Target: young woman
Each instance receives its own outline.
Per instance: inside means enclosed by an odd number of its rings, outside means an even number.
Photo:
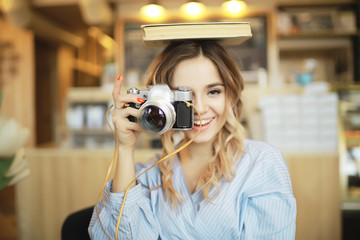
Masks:
[[[286,163],[278,150],[267,144],[245,139],[240,121],[242,104],[241,93],[244,87],[244,83],[237,68],[223,47],[214,41],[185,40],[171,43],[153,63],[150,69],[148,85],[167,84],[173,89],[182,86],[187,86],[192,90],[194,103],[200,114],[202,121],[201,131],[192,144],[171,159],[164,161],[141,176],[130,190],[126,202],[119,230],[119,239],[287,239],[295,239],[296,204]],[[101,225],[102,224],[110,238],[114,239],[119,212],[127,186],[135,176],[145,170],[161,157],[158,156],[149,163],[134,165],[135,142],[141,131],[139,124],[129,121],[128,116],[139,117],[138,109],[127,107],[127,103],[140,103],[144,100],[132,94],[120,95],[123,78],[115,82],[113,96],[116,107],[113,112],[113,118],[118,144],[118,155],[114,178],[107,184],[103,199],[98,205],[100,222],[95,210],[89,228],[90,236],[94,239],[105,239],[106,235]],[[165,155],[177,148],[172,137],[174,131],[169,131],[162,136]],[[183,131],[185,143],[199,131],[200,119],[195,110],[193,130]]]

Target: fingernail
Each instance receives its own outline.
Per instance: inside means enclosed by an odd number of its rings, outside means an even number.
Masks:
[[[145,101],[145,100],[141,98],[137,98],[137,101],[140,103],[144,103]]]
[[[120,79],[122,76],[122,74],[120,74],[117,80],[121,80]]]

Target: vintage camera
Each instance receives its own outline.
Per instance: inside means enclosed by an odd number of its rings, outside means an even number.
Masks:
[[[129,116],[130,121],[136,121],[146,130],[156,134],[162,134],[171,129],[180,130],[189,130],[193,128],[193,116],[194,114],[192,106],[187,106],[185,102],[192,102],[192,91],[187,87],[180,87],[176,90],[171,90],[167,84],[159,84],[157,85],[153,85],[144,90],[140,90],[134,87],[130,88],[127,93],[136,95],[144,99],[146,101],[141,104],[130,103],[130,106],[139,109],[140,113],[139,119]]]

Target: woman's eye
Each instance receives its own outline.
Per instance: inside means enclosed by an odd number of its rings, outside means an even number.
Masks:
[[[209,93],[210,95],[214,95],[222,93],[221,92],[221,90],[217,89],[212,89],[214,90],[210,90]]]

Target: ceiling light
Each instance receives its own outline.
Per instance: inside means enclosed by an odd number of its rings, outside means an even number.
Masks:
[[[158,1],[152,1],[147,5],[143,6],[140,11],[143,16],[150,18],[159,18],[163,16],[165,11],[164,7],[163,7],[156,2]]]
[[[243,1],[239,0],[231,0],[224,2],[222,5],[223,10],[230,14],[230,15],[234,15],[238,14],[242,12],[247,8],[247,4]]]
[[[203,15],[205,11],[205,5],[201,3],[198,1],[188,1],[190,2],[183,4],[181,7],[181,9],[187,16],[192,17],[199,17]]]

